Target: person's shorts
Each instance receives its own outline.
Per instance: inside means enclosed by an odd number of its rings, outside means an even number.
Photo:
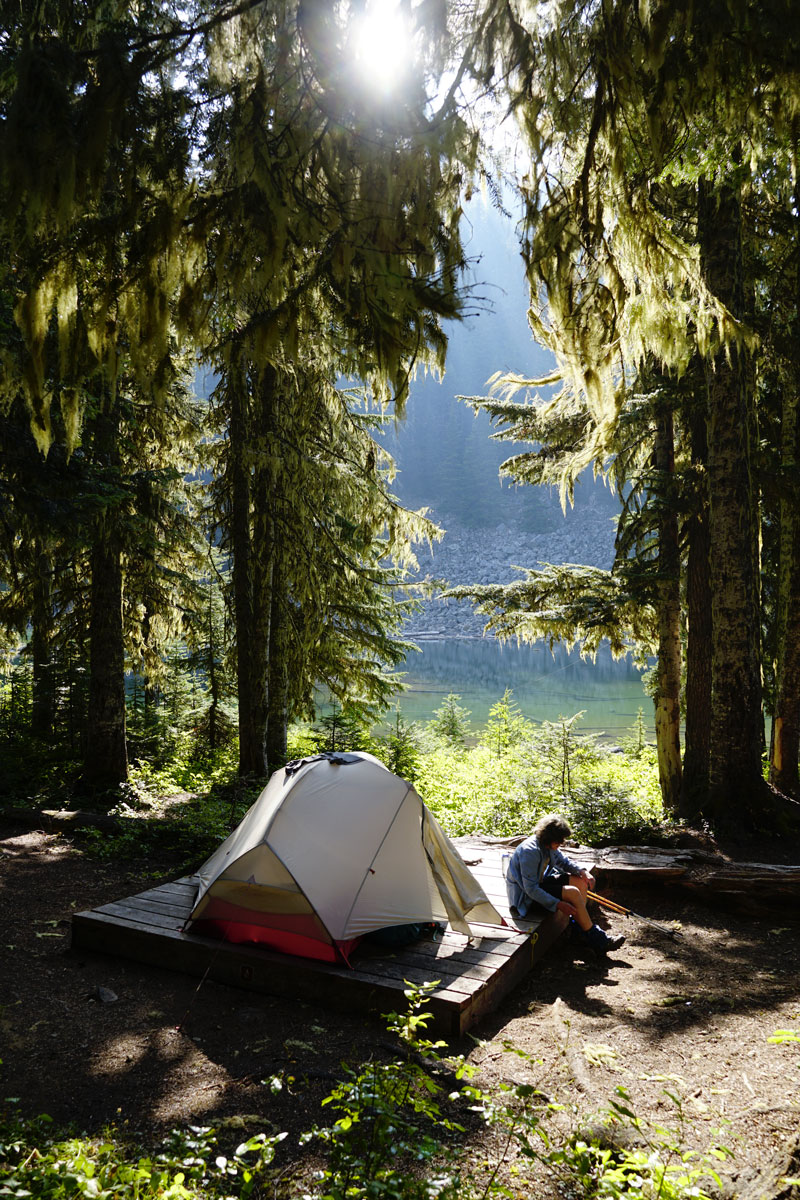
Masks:
[[[561,899],[563,887],[569,882],[569,875],[561,872],[546,873],[538,885],[547,893],[557,899]]]

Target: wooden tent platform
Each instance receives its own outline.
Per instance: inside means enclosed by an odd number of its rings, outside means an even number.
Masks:
[[[567,920],[560,916],[531,921],[513,921],[508,912],[499,848],[461,842],[458,848],[510,927],[474,926],[481,936],[472,942],[448,929],[443,937],[392,950],[363,944],[353,956],[351,969],[286,955],[253,946],[238,946],[182,931],[196,896],[196,882],[190,876],[72,916],[72,946],[77,949],[105,952],[254,991],[380,1014],[403,1009],[406,981],[417,984],[437,980],[429,1002],[437,1035],[456,1038],[497,1006],[564,929]]]

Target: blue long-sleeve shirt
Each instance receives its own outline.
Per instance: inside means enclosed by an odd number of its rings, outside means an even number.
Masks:
[[[531,836],[519,845],[510,858],[506,874],[506,884],[509,903],[524,918],[534,903],[552,912],[556,912],[558,899],[550,895],[540,887],[540,882],[547,869],[573,875],[580,875],[582,868],[559,850],[540,846],[535,836]]]

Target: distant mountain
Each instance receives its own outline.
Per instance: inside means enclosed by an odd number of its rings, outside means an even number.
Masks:
[[[498,370],[540,376],[552,368],[552,357],[534,342],[527,321],[528,291],[512,221],[481,201],[474,201],[466,217],[468,252],[475,261],[471,271],[472,302],[466,306],[474,315],[450,324],[446,374],[441,382],[421,376],[412,383],[405,420],[383,439],[399,466],[392,490],[411,508],[429,507],[435,520],[447,518],[467,528],[488,528],[511,522],[538,533],[564,526],[558,495],[549,489],[501,485],[498,474],[499,464],[524,448],[523,443],[491,442],[492,426],[485,414],[473,415],[472,408],[455,398],[459,395],[486,395],[488,379]],[[604,485],[590,479],[577,485],[575,518],[585,506],[615,513],[619,507]]]

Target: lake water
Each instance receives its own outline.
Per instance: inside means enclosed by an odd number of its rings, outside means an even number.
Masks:
[[[545,645],[521,646],[511,643],[504,645],[492,639],[476,638],[420,642],[420,653],[408,655],[404,679],[408,689],[397,697],[404,720],[427,721],[449,692],[461,695],[460,705],[470,711],[472,727],[486,724],[490,707],[510,688],[523,715],[536,722],[553,721],[585,710],[585,715],[575,726],[576,733],[605,733],[614,740],[631,731],[641,707],[646,728],[652,737],[653,707],[651,698],[645,693],[640,673],[627,658],[615,661],[604,645],[595,662],[581,660],[577,652],[569,653],[559,645],[552,654]]]

